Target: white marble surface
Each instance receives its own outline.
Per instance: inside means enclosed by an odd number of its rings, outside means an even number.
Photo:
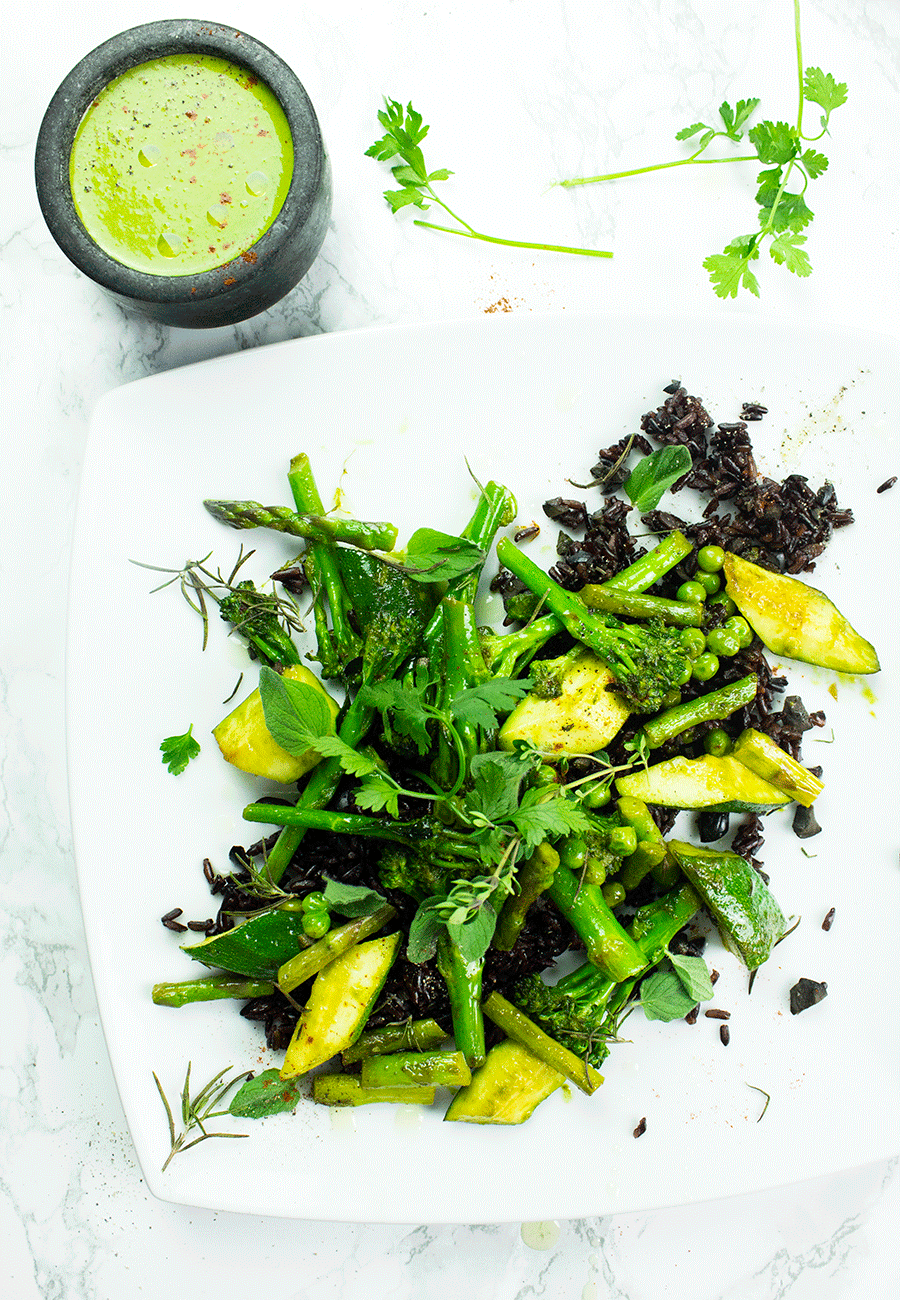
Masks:
[[[455,0],[301,0],[224,0],[198,16],[234,23],[269,43],[295,68],[318,110],[335,168],[335,215],[322,254],[304,283],[274,310],[235,328],[192,334],[129,319],[65,261],[40,218],[32,181],[33,146],[43,109],[65,73],[88,49],[126,26],[173,14],[145,0],[97,0],[75,12],[34,0],[4,30],[2,154],[3,350],[1,760],[3,789],[0,983],[0,1277],[16,1300],[160,1300],[172,1292],[234,1300],[253,1291],[280,1300],[523,1300],[527,1297],[728,1300],[887,1300],[900,1274],[895,1163],[700,1207],[532,1226],[400,1227],[306,1223],[196,1211],[157,1202],[142,1184],[105,1052],[81,927],[68,818],[64,746],[63,649],[69,540],[90,413],[96,398],[123,382],[215,355],[317,332],[509,311],[668,309],[752,315],[763,329],[774,316],[896,331],[899,6],[895,0],[803,0],[804,58],[850,84],[850,101],[833,118],[829,170],[810,197],[812,277],[801,281],[769,263],[760,265],[761,298],[719,302],[709,287],[700,260],[754,224],[752,174],[741,168],[682,169],[573,192],[547,186],[555,177],[630,167],[680,156],[673,132],[712,113],[723,99],[759,95],[765,115],[790,119],[797,111],[791,0]],[[614,249],[612,262],[524,252],[433,234],[392,216],[381,198],[386,171],[364,155],[383,93],[415,104],[432,124],[427,158],[456,171],[446,197],[474,226],[495,234]]]

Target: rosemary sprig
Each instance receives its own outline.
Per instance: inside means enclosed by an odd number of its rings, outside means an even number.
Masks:
[[[208,1138],[245,1138],[248,1134],[228,1132],[210,1132],[204,1127],[205,1121],[230,1112],[216,1109],[233,1086],[249,1077],[250,1072],[242,1071],[226,1082],[222,1082],[230,1067],[226,1067],[218,1073],[194,1097],[190,1095],[191,1065],[189,1061],[181,1094],[181,1113],[182,1131],[177,1134],[173,1112],[157,1075],[153,1071],[153,1077],[167,1115],[171,1147],[162,1168],[163,1172],[177,1153],[187,1150]],[[187,1140],[195,1128],[200,1128],[200,1136]]]

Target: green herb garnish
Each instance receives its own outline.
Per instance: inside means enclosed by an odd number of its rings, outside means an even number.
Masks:
[[[189,1061],[181,1094],[181,1120],[184,1127],[181,1133],[177,1135],[173,1112],[157,1075],[152,1074],[167,1115],[171,1146],[169,1153],[162,1167],[163,1172],[177,1153],[187,1150],[210,1137],[243,1138],[249,1135],[227,1132],[208,1132],[203,1124],[210,1119],[230,1112],[216,1109],[233,1086],[248,1076],[246,1071],[241,1072],[223,1083],[223,1078],[228,1072],[228,1067],[220,1071],[192,1098],[190,1094],[191,1063]],[[200,1136],[187,1141],[190,1134],[196,1127],[201,1130]]]
[[[613,180],[680,166],[742,162],[760,162],[764,168],[757,177],[758,230],[736,237],[720,252],[706,258],[703,265],[719,298],[736,297],[742,287],[759,297],[759,284],[751,268],[767,241],[772,261],[803,278],[813,270],[805,248],[805,229],[814,217],[804,198],[809,183],[827,170],[828,158],[810,146],[827,134],[831,113],[846,102],[847,86],[815,66],[803,70],[801,44],[799,0],[795,0],[795,32],[799,93],[799,105],[795,123],[765,120],[747,129],[747,123],[761,101],[755,98],[738,100],[734,107],[725,101],[718,110],[721,124],[693,123],[676,133],[677,141],[699,138],[696,148],[688,157],[614,173],[565,180],[558,183],[567,187]],[[755,152],[729,157],[704,157],[709,145],[718,138],[739,144],[745,139]],[[815,104],[823,110],[816,135],[803,134],[804,104]]]
[[[692,458],[686,446],[677,445],[663,447],[641,458],[624,483],[623,490],[638,511],[645,513],[657,507],[664,493],[692,468]]]
[[[403,161],[390,168],[400,189],[384,191],[384,197],[394,213],[407,206],[414,206],[422,210],[429,209],[432,202],[438,204],[457,224],[455,228],[420,220],[415,221],[416,225],[477,240],[508,246],[597,257],[612,257],[612,252],[550,244],[504,239],[477,232],[451,209],[435,192],[432,184],[448,180],[453,173],[449,169],[428,170],[420,146],[429,129],[423,122],[422,116],[408,103],[405,113],[399,101],[385,99],[385,109],[378,112],[378,119],[386,134],[366,149],[365,154],[383,162],[398,157]]]
[[[706,964],[702,958],[669,953],[669,965],[660,967],[644,979],[641,984],[639,1001],[648,1019],[668,1021],[684,1017],[700,1002],[707,1000],[712,996],[713,985]]]
[[[183,773],[191,759],[197,757],[201,751],[201,746],[192,735],[192,723],[187,732],[181,735],[167,737],[160,743],[160,750],[162,754],[162,760],[168,767],[169,772],[175,775]]]

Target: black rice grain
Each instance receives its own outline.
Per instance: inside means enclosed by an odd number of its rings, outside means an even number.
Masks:
[[[646,1130],[646,1117],[642,1117],[638,1124],[633,1131],[634,1138],[638,1138],[643,1135]]]
[[[721,1024],[719,1032],[720,1041],[726,1046],[730,1043],[730,1030],[727,1024]]]
[[[828,912],[823,920],[821,928],[825,931],[829,931],[832,926],[835,914],[835,909],[833,906]]]

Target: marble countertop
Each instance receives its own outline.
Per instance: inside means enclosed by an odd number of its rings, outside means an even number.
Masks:
[[[701,1206],[542,1224],[407,1227],[298,1222],[195,1210],[156,1201],[143,1185],[105,1052],[82,929],[68,815],[64,737],[64,633],[70,536],[91,411],[100,396],[125,382],[207,358],[320,332],[507,312],[678,310],[757,320],[817,321],[896,334],[898,171],[896,142],[900,10],[894,0],[803,0],[803,62],[831,71],[851,89],[824,146],[831,164],[808,199],[817,216],[807,232],[813,275],[800,279],[767,259],[758,263],[760,298],[716,299],[700,262],[755,224],[753,171],[739,165],[666,171],[569,191],[549,184],[562,177],[622,170],[685,156],[674,132],[714,113],[723,99],[760,96],[764,116],[796,117],[796,61],[791,0],[627,0],[614,6],[579,0],[302,0],[223,0],[208,17],[245,28],[278,51],[298,73],[318,111],[335,171],[334,215],[321,255],[304,281],[275,309],[233,328],[194,332],[166,329],[129,317],[64,260],[40,217],[32,180],[34,142],[45,106],[62,78],[83,54],[124,27],[170,15],[145,0],[99,0],[64,22],[50,0],[34,0],[5,31],[2,138],[3,356],[2,569],[5,609],[25,612],[3,624],[0,691],[2,1042],[0,1049],[0,1213],[4,1274],[18,1300],[160,1300],[172,1291],[235,1300],[253,1290],[281,1300],[518,1300],[541,1296],[564,1300],[774,1300],[887,1300],[899,1273],[897,1162]],[[455,171],[446,198],[476,229],[514,238],[613,249],[612,261],[485,245],[421,229],[383,204],[386,169],[365,156],[383,94],[414,103],[431,124],[428,158]]]

